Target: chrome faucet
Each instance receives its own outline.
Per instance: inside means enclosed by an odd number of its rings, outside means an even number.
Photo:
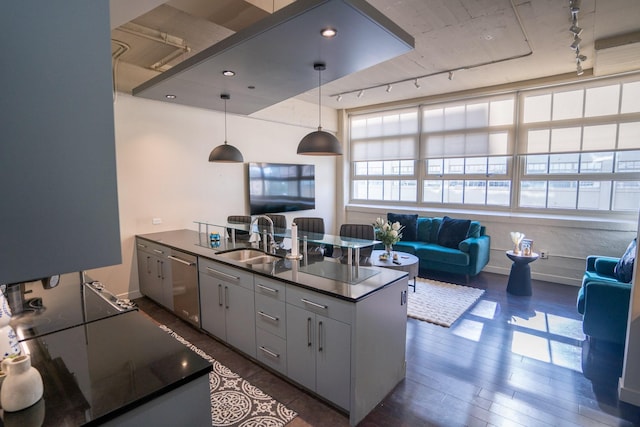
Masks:
[[[274,234],[274,227],[273,220],[269,217],[265,215],[257,215],[252,221],[250,225],[250,229],[252,233],[250,240],[250,242],[254,243],[258,242],[258,248],[260,239],[259,233],[254,231],[254,227],[260,218],[264,219],[268,222],[269,226],[269,232],[263,231],[263,250],[266,252],[276,253],[277,245],[275,241]],[[268,238],[270,238],[269,243]]]

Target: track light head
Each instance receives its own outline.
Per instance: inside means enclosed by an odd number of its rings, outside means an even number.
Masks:
[[[364,90],[360,90],[358,94],[357,93],[357,98],[361,98],[364,94]]]
[[[342,100],[342,96],[340,93],[336,98],[337,102],[341,102]]]
[[[582,33],[583,29],[575,24],[573,24],[568,30],[576,36],[578,36]]]
[[[414,86],[417,88],[415,89],[419,89],[421,87],[419,83],[417,77],[414,81]]]
[[[448,80],[451,80],[449,81],[453,80],[454,76],[454,72],[453,71],[449,71],[448,76]]]
[[[582,40],[576,35],[575,34],[573,42],[570,46],[571,49],[575,50],[579,49],[579,45]]]
[[[392,85],[390,84],[388,84],[386,90],[387,93],[391,92],[392,88]]]

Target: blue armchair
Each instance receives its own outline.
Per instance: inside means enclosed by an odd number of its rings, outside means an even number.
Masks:
[[[624,283],[616,279],[614,272],[615,267],[619,261],[619,258],[599,256],[588,256],[586,262],[586,269],[577,300],[577,311],[583,315],[583,332],[591,339],[601,340],[625,345],[631,289],[631,283]]]

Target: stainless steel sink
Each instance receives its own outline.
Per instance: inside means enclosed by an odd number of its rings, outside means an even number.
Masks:
[[[217,257],[218,256],[231,260],[251,265],[262,264],[268,263],[275,262],[282,258],[276,256],[265,253],[265,252],[253,249],[238,249],[230,251],[217,253]]]

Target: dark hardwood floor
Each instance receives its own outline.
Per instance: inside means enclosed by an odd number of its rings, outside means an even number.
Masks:
[[[627,426],[640,425],[640,408],[618,401],[617,384],[622,371],[623,348],[600,342],[591,350],[582,333],[580,315],[576,312],[575,303],[578,288],[533,280],[533,297],[518,297],[505,294],[507,277],[484,272],[469,280],[468,285],[487,290],[481,299],[448,329],[409,318],[407,330],[407,377],[359,425],[366,426]],[[165,324],[237,373],[299,414],[290,426],[348,426],[348,420],[346,416],[266,370],[217,341],[191,327],[146,298],[135,300],[141,309],[158,322]],[[421,274],[434,279],[462,284],[465,278],[454,275]]]

